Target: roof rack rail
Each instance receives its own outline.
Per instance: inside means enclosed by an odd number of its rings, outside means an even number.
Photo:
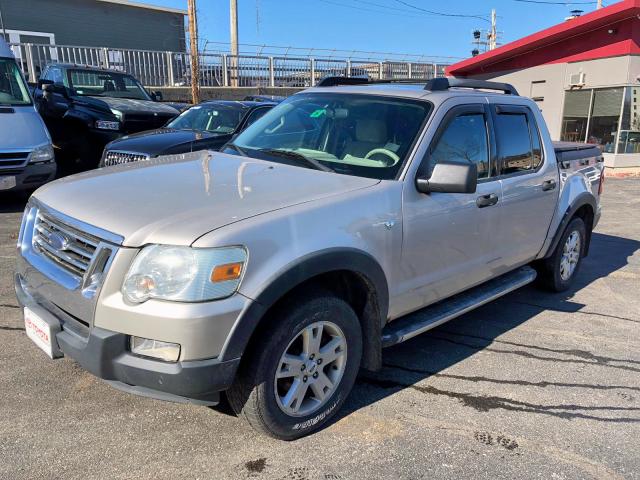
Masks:
[[[353,85],[361,85],[370,83],[370,79],[368,77],[358,76],[351,77],[345,76],[328,76],[321,79],[316,85],[318,87],[327,87]]]
[[[519,96],[517,90],[511,85],[507,83],[502,83],[479,80],[473,79],[453,78],[437,77],[426,82],[425,90],[434,91],[444,91],[453,88],[464,88],[501,91],[505,94]]]
[[[423,84],[421,80],[403,78],[401,79],[385,79],[381,80],[371,79],[365,76],[356,76],[352,77],[340,76],[329,76],[320,80],[316,85],[318,87],[349,86],[350,85],[381,84],[405,83],[408,84]]]

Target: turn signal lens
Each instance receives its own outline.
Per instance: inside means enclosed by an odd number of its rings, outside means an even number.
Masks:
[[[214,283],[235,280],[239,279],[242,273],[243,262],[237,262],[216,266],[213,270],[211,276],[211,281]]]

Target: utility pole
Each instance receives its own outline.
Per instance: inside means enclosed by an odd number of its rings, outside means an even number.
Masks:
[[[597,3],[597,9],[599,9],[603,8],[603,2],[602,0],[598,0]]]
[[[190,42],[191,76],[191,83],[192,103],[197,105],[200,101],[200,73],[199,62],[198,39],[197,17],[196,8],[196,0],[188,0],[188,17]]]
[[[494,50],[497,46],[497,19],[496,10],[492,8],[491,17],[491,29],[489,41],[489,50]]]
[[[238,87],[238,58],[239,53],[238,38],[238,21],[237,0],[230,0],[230,29],[231,63],[231,68],[232,72],[231,77],[231,87]]]

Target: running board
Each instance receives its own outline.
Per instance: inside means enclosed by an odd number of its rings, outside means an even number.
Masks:
[[[403,342],[496,299],[534,281],[537,274],[533,268],[525,266],[449,298],[403,317],[388,324],[383,331],[382,344],[384,348]]]

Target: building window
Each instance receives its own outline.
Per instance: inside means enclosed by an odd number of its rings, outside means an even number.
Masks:
[[[625,91],[623,110],[620,127],[620,133],[618,143],[617,153],[621,154],[625,153],[630,154],[636,154],[640,153],[640,117],[635,103],[638,93],[640,93],[640,87],[627,87]],[[633,98],[634,106],[631,105],[631,98]]]
[[[565,95],[564,114],[562,124],[561,140],[575,142],[584,142],[586,138],[587,127],[591,105],[591,98],[592,94],[591,90],[578,90],[574,91],[567,91]]]
[[[614,88],[610,89],[602,89],[594,91],[594,97],[587,142],[592,144],[599,145],[602,151],[608,153],[615,153],[616,144],[623,98],[624,94],[624,88]]]
[[[618,88],[590,89],[566,92],[562,125],[561,140],[565,141],[586,142],[599,146],[604,153],[640,153],[640,148],[637,148],[637,142],[640,135],[640,127],[637,115],[637,110],[633,102],[636,97],[636,90],[640,91],[639,87],[616,87]]]

